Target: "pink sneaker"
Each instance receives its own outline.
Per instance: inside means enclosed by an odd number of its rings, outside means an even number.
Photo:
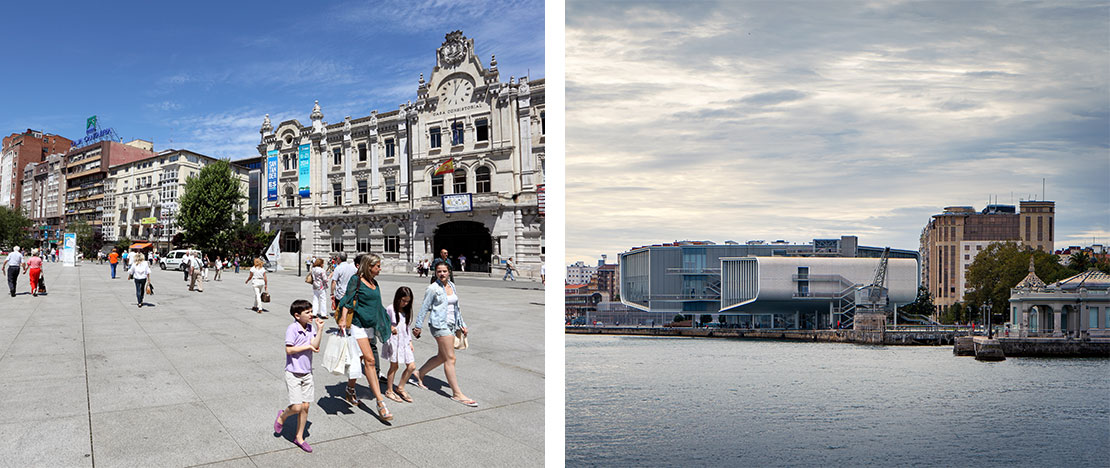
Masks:
[[[274,426],[274,434],[281,434],[283,426],[281,417],[284,410],[280,410],[277,414],[277,418],[275,419]]]

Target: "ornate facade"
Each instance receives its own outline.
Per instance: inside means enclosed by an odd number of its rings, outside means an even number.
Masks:
[[[292,119],[273,126],[267,114],[261,129],[260,155],[268,161],[263,170],[267,185],[261,217],[267,231],[281,230],[282,265],[295,268],[299,260],[339,252],[371,252],[382,256],[384,271],[411,272],[416,262],[446,248],[457,269],[459,255],[466,255],[467,271],[497,271],[510,256],[524,275],[538,275],[544,248],[544,218],[540,212],[539,197],[544,181],[544,81],[510,77],[507,82],[501,81],[494,56],[486,68],[474,53],[474,42],[458,31],[448,34],[436,55],[436,64],[426,81],[422,73],[416,85],[416,99],[385,112],[373,110],[366,116],[328,124],[318,101],[311,112],[309,126]],[[306,154],[309,165],[306,174],[300,169]]]

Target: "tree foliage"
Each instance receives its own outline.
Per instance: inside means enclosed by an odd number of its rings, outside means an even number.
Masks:
[[[30,236],[30,229],[33,223],[18,210],[14,210],[7,207],[0,206],[0,247],[9,249],[17,245],[27,250],[36,244]]]
[[[918,293],[915,301],[898,308],[902,313],[909,314],[913,314],[927,316],[931,316],[935,310],[933,301],[933,297],[927,286],[921,285],[918,289]]]
[[[80,220],[69,224],[67,230],[76,234],[77,247],[85,258],[96,258],[96,254],[104,246],[104,239],[103,234],[99,231],[94,229],[84,221]]]
[[[177,221],[183,232],[185,242],[194,245],[206,253],[226,254],[231,248],[233,236],[238,227],[242,225],[243,214],[240,209],[240,202],[245,197],[241,194],[239,179],[235,177],[228,160],[220,160],[203,168],[198,174],[187,179],[181,199]]]
[[[1011,290],[1028,274],[1029,258],[1033,258],[1037,276],[1047,284],[1072,276],[1078,272],[1061,265],[1057,256],[1053,254],[1033,249],[1011,242],[1004,243],[993,243],[977,255],[967,271],[966,280],[969,291],[964,296],[966,304],[973,305],[976,311],[979,305],[989,303],[994,316],[1003,318],[1007,315]]]
[[[261,257],[267,247],[268,248],[276,233],[265,233],[259,223],[247,223],[237,227],[229,245],[230,250],[225,253],[231,256]]]

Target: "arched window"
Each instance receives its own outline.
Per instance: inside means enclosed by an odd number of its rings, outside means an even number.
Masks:
[[[343,228],[340,226],[334,226],[331,230],[331,246],[333,252],[343,252]]]
[[[476,169],[476,193],[487,193],[491,192],[491,170],[487,167],[483,166]]]
[[[453,193],[459,194],[460,193],[467,193],[466,174],[465,170],[461,169],[456,169],[453,174]]]
[[[359,225],[356,231],[357,247],[358,253],[366,253],[370,252],[370,229],[368,225]]]
[[[399,229],[395,223],[389,223],[383,228],[384,244],[384,252],[391,253],[399,253],[399,244],[400,234]]]

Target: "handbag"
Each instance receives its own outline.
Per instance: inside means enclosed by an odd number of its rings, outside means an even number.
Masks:
[[[468,348],[468,339],[461,329],[455,332],[454,341],[454,349],[459,350],[464,350]]]
[[[146,294],[149,295],[154,295],[154,289],[152,284],[148,279],[146,283]]]
[[[313,282],[312,274],[310,271],[305,277],[305,283],[310,285],[314,283]]]
[[[349,336],[333,335],[328,337],[328,342],[325,351],[323,363],[326,370],[335,375],[342,375],[346,374],[348,343]]]
[[[46,292],[46,288],[44,276],[40,274],[39,278],[38,279],[38,283],[37,288],[40,294],[45,294]]]
[[[336,313],[334,317],[336,318],[337,324],[344,329],[349,329],[353,322],[353,317],[355,313],[355,309],[357,306],[357,294],[362,282],[360,278],[357,283],[354,298],[352,302],[352,306],[349,311],[347,315],[345,323],[341,323],[339,322],[341,315],[340,313]]]
[[[271,298],[268,292],[262,292],[260,298],[262,303],[269,303]]]

